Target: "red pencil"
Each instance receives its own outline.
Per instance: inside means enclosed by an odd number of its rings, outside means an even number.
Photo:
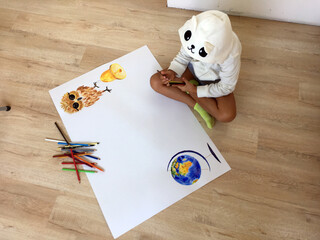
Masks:
[[[61,162],[61,164],[75,164],[72,162]],[[81,162],[80,162],[76,162],[76,164],[81,164],[79,165],[86,164]]]
[[[74,157],[72,149],[70,149],[70,151],[73,161],[74,165],[76,170],[77,176],[79,183],[81,182],[78,169],[75,161],[75,157]]]

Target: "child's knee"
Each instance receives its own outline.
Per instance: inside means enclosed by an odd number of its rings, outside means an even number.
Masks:
[[[151,76],[150,80],[150,84],[151,88],[155,90],[156,91],[160,88],[162,84],[160,80],[159,75],[160,74],[156,73],[155,74]]]
[[[219,115],[215,117],[218,121],[228,123],[226,122],[230,122],[234,120],[236,116],[236,111],[223,111],[225,112],[220,112],[220,114]]]

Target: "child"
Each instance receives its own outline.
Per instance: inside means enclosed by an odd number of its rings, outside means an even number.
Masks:
[[[212,128],[214,124],[214,118],[222,122],[230,122],[236,117],[236,106],[233,92],[235,88],[238,78],[240,69],[241,44],[237,36],[232,30],[231,24],[227,15],[219,11],[212,10],[201,13],[187,21],[179,30],[179,34],[182,46],[180,51],[171,63],[168,69],[165,69],[153,75],[150,80],[151,87],[159,93],[176,100],[184,103],[196,110],[206,122],[208,128]],[[169,81],[183,81],[183,85],[171,85]]]

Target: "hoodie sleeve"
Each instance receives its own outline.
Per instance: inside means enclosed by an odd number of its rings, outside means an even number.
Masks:
[[[241,49],[239,52],[234,55],[232,53],[227,60],[220,65],[221,70],[219,73],[220,78],[220,82],[197,87],[197,96],[200,97],[214,97],[214,98],[228,95],[234,91],[239,76],[240,68],[240,61]]]
[[[183,74],[187,67],[189,63],[192,59],[185,51],[183,48],[182,46],[179,52],[176,56],[172,61],[169,67],[169,69],[170,69],[177,73],[177,77],[181,77],[182,73]]]

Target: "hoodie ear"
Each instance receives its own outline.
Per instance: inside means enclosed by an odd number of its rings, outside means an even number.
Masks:
[[[193,32],[197,27],[197,20],[196,16],[192,16],[191,20],[192,28]]]
[[[208,42],[204,42],[204,46],[205,50],[208,54],[213,50],[215,46],[212,44]]]

